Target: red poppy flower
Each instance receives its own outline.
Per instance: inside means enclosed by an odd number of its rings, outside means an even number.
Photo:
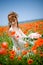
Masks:
[[[8,43],[7,42],[3,42],[2,44],[2,48],[8,48]]]
[[[11,32],[11,36],[15,35],[16,32],[14,31],[15,32]]]
[[[25,51],[24,49],[22,52],[22,55],[26,55],[27,53],[26,49]]]
[[[11,54],[10,59],[14,59],[14,56],[12,55]]]
[[[43,39],[41,38],[39,38],[35,43],[36,46],[42,46],[43,44]]]
[[[10,53],[10,55],[16,56],[16,52],[13,50],[12,50],[8,53]]]
[[[21,60],[23,58],[20,56],[18,56],[18,60]]]
[[[28,64],[32,64],[33,62],[32,58],[31,60],[30,58],[28,61]]]
[[[0,50],[0,54],[6,54],[7,53],[6,49],[2,48]]]

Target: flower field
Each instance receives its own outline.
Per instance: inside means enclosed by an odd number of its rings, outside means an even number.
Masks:
[[[28,22],[21,24],[19,24],[20,28],[22,29],[25,34],[29,34],[30,31],[36,32],[40,32],[38,33],[43,34],[43,20],[40,20],[36,21]]]
[[[28,33],[30,35],[31,33],[35,33],[38,32],[38,34],[40,34],[41,36],[37,35],[35,38],[32,34],[33,38],[32,37],[31,38],[30,37],[29,38],[25,38],[23,40],[27,41],[28,43],[27,43],[24,45],[25,50],[21,51],[20,48],[18,48],[18,52],[19,54],[17,54],[15,50],[12,50],[13,47],[13,44],[14,42],[13,42],[12,38],[7,34],[7,30],[9,29],[8,27],[0,27],[0,65],[43,65],[43,20],[40,20],[40,21],[35,21],[35,22],[27,22],[27,23],[23,23],[24,24],[20,23],[19,25],[22,30],[28,36]],[[39,37],[38,36],[39,36]],[[20,52],[20,53],[19,52]]]

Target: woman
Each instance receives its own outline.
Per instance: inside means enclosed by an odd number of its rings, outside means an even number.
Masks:
[[[11,12],[8,16],[9,24],[9,31],[11,32],[15,32],[15,34],[11,37],[13,38],[15,43],[14,42],[14,46],[13,49],[17,51],[18,51],[17,48],[20,48],[21,50],[25,49],[24,46],[24,44],[28,43],[24,41],[23,38],[26,37],[27,37],[21,30],[18,25],[18,23],[17,14],[15,12]]]

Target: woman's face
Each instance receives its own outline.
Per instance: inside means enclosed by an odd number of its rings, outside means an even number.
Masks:
[[[17,18],[14,16],[9,16],[9,21],[11,25],[12,26],[18,27],[17,26]]]
[[[17,21],[16,18],[14,22],[12,21],[11,25],[15,27],[17,27]]]

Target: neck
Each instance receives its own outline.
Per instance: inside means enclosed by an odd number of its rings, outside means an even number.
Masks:
[[[14,28],[18,28],[19,27],[13,25],[10,27]]]

